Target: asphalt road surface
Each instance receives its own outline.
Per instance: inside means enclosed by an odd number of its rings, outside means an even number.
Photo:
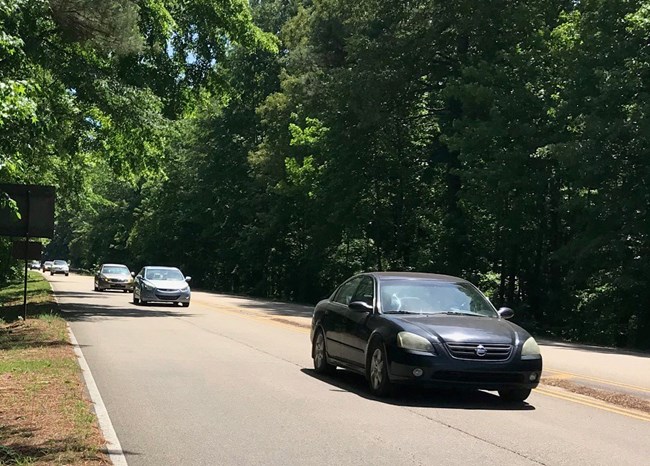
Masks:
[[[650,415],[621,408],[542,384],[523,405],[504,405],[495,393],[481,391],[462,393],[410,389],[388,400],[377,400],[368,394],[363,377],[341,371],[334,377],[322,377],[313,373],[308,330],[310,308],[196,292],[189,308],[160,305],[134,306],[131,293],[93,291],[92,276],[48,276],[96,381],[129,465],[392,465],[532,465],[650,465]],[[577,377],[604,387],[614,387],[641,395],[650,393],[650,357],[589,348],[558,345],[542,347],[546,368],[565,378]]]

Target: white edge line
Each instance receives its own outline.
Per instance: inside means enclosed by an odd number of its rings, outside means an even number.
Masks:
[[[98,389],[86,360],[80,347],[69,324],[67,322],[68,333],[80,366],[84,379],[86,385],[97,416],[100,429],[106,441],[106,450],[113,465],[120,466],[128,466],[120,443]]]

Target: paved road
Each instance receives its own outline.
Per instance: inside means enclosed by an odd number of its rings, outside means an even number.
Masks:
[[[72,275],[49,277],[90,366],[130,465],[303,465],[307,464],[380,465],[425,464],[466,465],[470,464],[547,465],[642,465],[650,459],[650,416],[619,409],[549,387],[534,391],[525,406],[505,406],[496,395],[483,391],[464,395],[410,390],[386,402],[368,396],[363,378],[342,371],[333,378],[317,377],[311,369],[309,335],[303,325],[310,309],[196,292],[190,308],[150,305],[143,308],[132,304],[131,294],[92,292],[92,278]],[[547,362],[559,371],[574,372],[584,368],[587,373],[580,375],[647,389],[648,357],[620,355],[611,371],[603,369],[617,355],[563,347],[543,348]],[[639,377],[612,379],[627,364]],[[579,363],[566,363],[575,354]]]

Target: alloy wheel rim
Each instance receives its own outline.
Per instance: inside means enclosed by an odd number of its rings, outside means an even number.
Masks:
[[[322,333],[319,333],[316,342],[315,360],[317,367],[320,367],[323,361],[324,357],[324,345]]]
[[[383,380],[383,359],[381,350],[378,347],[374,352],[372,357],[371,366],[371,378],[374,390],[380,387]]]

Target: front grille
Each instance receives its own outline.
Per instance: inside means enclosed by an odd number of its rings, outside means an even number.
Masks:
[[[169,300],[171,301],[179,299],[180,295],[181,294],[171,295],[164,295],[156,293],[156,297],[159,299],[164,300]]]
[[[503,361],[508,359],[512,351],[512,345],[504,344],[490,344],[468,343],[447,343],[446,345],[452,357],[457,359],[474,360],[499,361]]]
[[[437,371],[432,376],[433,380],[448,382],[456,382],[475,383],[479,384],[484,383],[525,383],[525,378],[523,374],[515,373],[485,372],[473,372],[451,371]]]

